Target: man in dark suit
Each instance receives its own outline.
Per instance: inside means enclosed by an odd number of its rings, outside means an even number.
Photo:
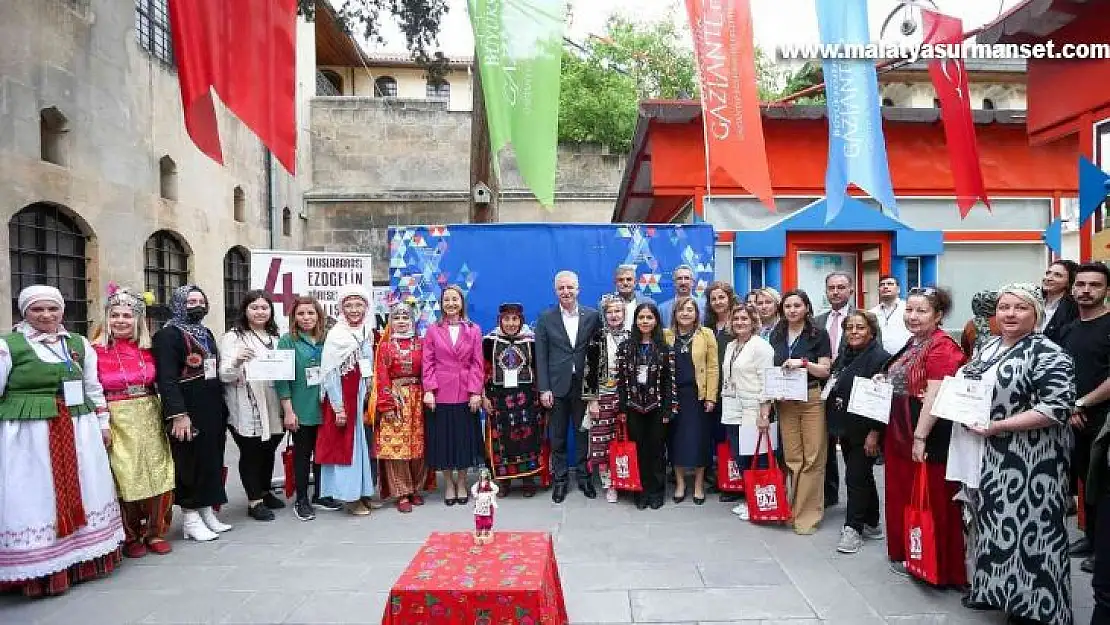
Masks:
[[[577,275],[569,271],[561,271],[556,276],[554,285],[559,304],[540,314],[535,330],[535,341],[537,380],[543,407],[550,409],[549,434],[551,445],[551,461],[553,477],[553,502],[560,503],[564,501],[568,488],[567,434],[569,425],[573,423],[575,439],[575,465],[579,488],[587,498],[596,498],[596,493],[586,466],[588,435],[580,429],[585,410],[585,403],[582,398],[582,375],[585,369],[586,349],[592,337],[601,327],[599,311],[578,304],[579,285]]]
[[[832,356],[834,363],[837,356],[846,346],[846,337],[842,329],[843,320],[854,310],[854,280],[850,274],[840,271],[835,271],[828,274],[825,280],[826,296],[831,308],[816,317],[814,321],[816,326],[826,330],[829,335],[832,348]],[[839,497],[839,469],[836,451],[839,438],[830,434],[828,438],[828,450],[825,480],[825,507],[837,505]]]

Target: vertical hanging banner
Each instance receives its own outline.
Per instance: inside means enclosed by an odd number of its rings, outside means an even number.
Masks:
[[[296,91],[295,68],[296,0],[169,0],[170,25],[179,80],[186,130],[199,150],[217,162],[224,164],[212,90],[216,92],[226,107],[257,135],[290,174],[295,174],[296,126]]]
[[[979,153],[972,114],[966,65],[962,58],[947,58],[928,61],[928,71],[939,100],[957,200],[961,218],[965,218],[977,201],[981,200],[990,211],[990,202],[986,192],[979,157]],[[924,44],[937,44],[962,45],[964,38],[961,19],[922,9],[924,32]]]
[[[708,157],[707,176],[721,170],[736,183],[758,198],[774,213],[775,205],[766,153],[758,92],[750,0],[685,0],[697,57],[704,131]]]
[[[879,202],[887,214],[898,216],[888,165],[885,141],[883,136],[876,68],[873,59],[822,59],[826,88],[829,125],[829,147],[826,181],[827,206],[826,223],[832,221],[839,213],[847,196],[847,185],[852,182]],[[822,44],[870,44],[866,0],[816,0],[819,30]]]
[[[522,178],[543,206],[553,206],[557,159],[557,136],[562,45],[566,14],[566,0],[468,0],[469,16],[474,35],[495,169],[499,173],[499,152],[511,143]]]

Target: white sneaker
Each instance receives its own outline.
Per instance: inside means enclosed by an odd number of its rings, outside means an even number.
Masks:
[[[219,538],[219,535],[208,528],[196,510],[184,510],[183,531],[185,540],[191,539],[200,542],[207,542]]]
[[[738,516],[741,520],[746,521],[750,520],[749,510],[746,502],[741,502],[731,510],[732,513]]]
[[[883,530],[880,526],[872,526],[864,524],[862,533],[862,537],[867,540],[881,540],[885,539],[885,534]]]
[[[206,507],[198,510],[200,517],[207,528],[216,533],[221,533],[232,530],[233,526],[222,522],[217,518],[212,507]]]
[[[860,534],[853,528],[849,526],[844,526],[842,530],[842,534],[839,542],[836,548],[838,552],[846,554],[853,554],[858,553],[863,544],[863,539]]]

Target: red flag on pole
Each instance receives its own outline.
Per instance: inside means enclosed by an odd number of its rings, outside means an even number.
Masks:
[[[296,123],[295,41],[296,21],[296,0],[169,0],[170,22],[187,132],[199,150],[223,165],[223,158],[212,91],[216,92],[227,107],[258,136],[290,174],[295,173]]]
[[[775,205],[765,147],[758,93],[750,0],[685,0],[698,59],[702,110],[708,156],[707,175],[722,170],[737,184],[756,196],[774,212]]]
[[[961,218],[965,218],[977,201],[982,200],[989,210],[990,204],[982,174],[971,106],[965,62],[961,57],[930,60],[928,66],[931,81],[938,95],[955,187]],[[924,29],[924,43],[962,45],[964,38],[961,19],[922,9]]]

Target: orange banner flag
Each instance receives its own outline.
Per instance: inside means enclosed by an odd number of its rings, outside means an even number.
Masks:
[[[708,155],[707,170],[710,177],[717,171],[722,171],[737,184],[761,200],[773,213],[775,205],[765,147],[758,93],[750,0],[685,0],[698,61],[702,110]]]

